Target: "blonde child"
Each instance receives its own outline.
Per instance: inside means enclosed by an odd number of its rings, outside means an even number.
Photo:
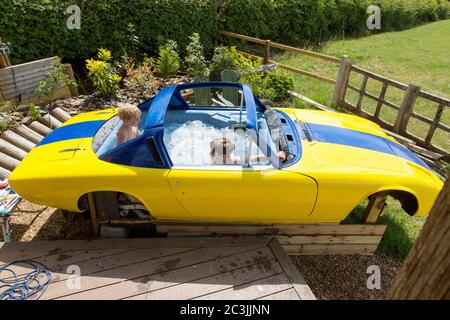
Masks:
[[[137,127],[140,121],[141,112],[137,106],[129,104],[123,104],[119,106],[118,115],[123,122],[122,126],[119,129],[116,135],[117,137],[117,145],[124,143],[140,135],[141,133]]]

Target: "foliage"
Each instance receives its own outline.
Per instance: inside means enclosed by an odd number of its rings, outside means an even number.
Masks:
[[[32,103],[31,102],[28,106],[29,115],[33,121],[37,121],[41,119],[42,117],[40,109]]]
[[[166,38],[170,37],[178,42],[181,48],[185,48],[189,41],[186,35],[197,31],[204,42],[206,52],[212,51],[217,26],[216,15],[216,0],[130,0],[126,1],[118,0],[98,0],[94,1],[80,0],[59,0],[55,1],[43,0],[1,0],[0,5],[0,36],[3,41],[11,42],[11,57],[14,64],[30,61],[51,56],[60,56],[63,60],[72,59],[84,60],[94,56],[99,47],[109,48],[117,59],[126,52],[130,56],[134,51],[156,54],[158,50],[157,40],[159,36]],[[69,30],[66,26],[66,21],[70,15],[66,13],[67,6],[77,4],[81,11],[81,29]]]
[[[95,89],[103,98],[108,98],[114,95],[118,92],[119,88],[119,84],[122,78],[114,72],[114,69],[110,62],[112,57],[111,53],[109,50],[101,48],[98,51],[97,57],[99,60],[90,59],[86,60],[86,66],[88,70],[88,77],[92,82]]]
[[[53,65],[49,72],[44,79],[40,81],[35,91],[36,94],[44,98],[46,103],[48,103],[54,95],[56,90],[60,84],[64,84],[68,86],[71,85],[76,85],[75,81],[71,80],[65,72],[65,67],[59,58]]]
[[[204,56],[204,48],[200,41],[200,35],[197,33],[193,33],[190,37],[190,42],[186,48],[185,67],[188,74],[189,75],[195,78],[207,78],[209,75],[209,70],[207,66],[206,60]]]
[[[230,47],[219,47],[215,48],[213,57],[212,57],[210,69],[220,74],[222,72],[226,70],[237,70],[237,62],[239,58],[239,54],[237,51],[235,46]]]
[[[260,96],[263,98],[271,100],[276,102],[281,101],[287,99],[290,95],[289,91],[293,91],[294,83],[292,75],[288,73],[277,71],[272,71],[267,73],[264,77],[262,84],[262,88]]]
[[[150,57],[144,56],[143,62],[136,67],[134,62],[129,62],[126,66],[127,72],[127,76],[125,80],[126,82],[134,87],[144,90],[148,91],[154,89],[155,81],[153,75],[155,71],[155,60]]]
[[[177,45],[176,41],[168,39],[164,45],[160,46],[158,59],[157,60],[157,70],[159,75],[164,78],[167,78],[176,74],[180,67],[180,58],[179,54],[177,50]]]
[[[318,44],[328,39],[357,36],[389,31],[406,29],[423,23],[435,21],[441,19],[447,19],[450,6],[443,0],[321,0],[227,0],[226,4],[222,9],[218,18],[220,29],[297,46],[301,46]],[[381,30],[371,31],[367,29],[366,22],[369,16],[366,11],[369,5],[379,5],[382,14],[381,23]],[[241,14],[249,12],[250,16]]]

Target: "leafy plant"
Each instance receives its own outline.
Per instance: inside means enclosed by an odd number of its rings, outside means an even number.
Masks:
[[[57,89],[60,84],[64,84],[68,86],[71,85],[76,85],[75,81],[69,78],[67,74],[65,74],[65,67],[59,58],[53,65],[49,72],[44,79],[40,81],[35,91],[36,94],[44,98],[44,103],[49,103],[51,99],[54,95]]]
[[[238,51],[237,53],[236,47],[232,46],[233,47],[221,47],[215,48],[214,53],[211,62],[211,70],[220,73],[226,70],[237,70],[238,65],[238,61],[240,57]]]
[[[134,62],[129,62],[126,66],[128,76],[126,78],[126,82],[132,86],[139,88],[139,89],[148,91],[154,88],[155,82],[153,75],[153,73],[155,70],[155,60],[150,57],[144,56],[143,62],[136,68]]]
[[[86,60],[86,66],[88,70],[88,77],[92,82],[96,91],[104,98],[108,98],[115,95],[119,89],[119,84],[122,78],[114,72],[114,68],[110,62],[112,58],[111,52],[109,50],[101,48],[98,51],[97,57],[99,60],[90,59]]]
[[[289,91],[292,91],[294,87],[294,83],[292,75],[284,72],[276,71],[271,71],[266,74],[263,79],[261,97],[275,101],[281,101],[286,99],[290,97]]]
[[[157,61],[157,65],[158,73],[161,77],[166,78],[175,75],[178,71],[180,67],[180,59],[179,54],[177,50],[177,42],[172,40],[168,39],[165,44],[160,47],[159,51],[159,55]]]
[[[29,114],[31,118],[33,121],[37,121],[41,119],[42,117],[40,109],[32,103],[30,103],[28,107]]]
[[[193,33],[190,37],[190,42],[187,47],[186,50],[185,65],[187,73],[191,76],[195,78],[207,78],[209,75],[209,70],[207,67],[206,61],[204,55],[204,50],[203,46],[200,41],[200,35],[197,33]]]

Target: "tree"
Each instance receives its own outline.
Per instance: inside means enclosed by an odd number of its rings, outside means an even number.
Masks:
[[[411,251],[405,261],[388,295],[387,299],[450,299],[450,181],[448,178],[431,211],[427,221],[420,235]]]

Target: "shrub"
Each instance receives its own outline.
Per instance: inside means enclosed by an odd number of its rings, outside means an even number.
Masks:
[[[207,68],[207,64],[204,55],[204,50],[203,46],[200,41],[200,37],[198,33],[193,33],[190,38],[191,40],[186,49],[185,65],[186,71],[189,75],[195,78],[207,78],[209,75],[209,69]]]
[[[261,97],[267,99],[274,101],[281,101],[286,99],[290,97],[289,91],[292,91],[294,87],[294,83],[292,75],[284,72],[276,71],[272,71],[267,73],[264,77],[263,81]]]
[[[127,66],[127,72],[128,76],[126,78],[126,82],[131,85],[137,88],[142,90],[149,91],[154,88],[155,81],[153,75],[154,70],[155,72],[155,62],[153,58],[145,56],[142,63],[139,66],[135,67],[133,62]]]
[[[115,73],[113,67],[110,62],[112,57],[110,51],[102,48],[98,50],[97,58],[100,60],[90,59],[86,60],[86,66],[88,70],[88,77],[92,82],[95,89],[103,98],[108,98],[114,95],[118,92],[119,88],[119,84],[121,80],[121,77]]]
[[[158,73],[161,77],[166,78],[174,75],[178,72],[180,65],[180,59],[179,54],[177,50],[177,45],[176,41],[172,40],[167,40],[165,44],[160,47],[159,51],[159,55],[157,61],[157,67]]]

